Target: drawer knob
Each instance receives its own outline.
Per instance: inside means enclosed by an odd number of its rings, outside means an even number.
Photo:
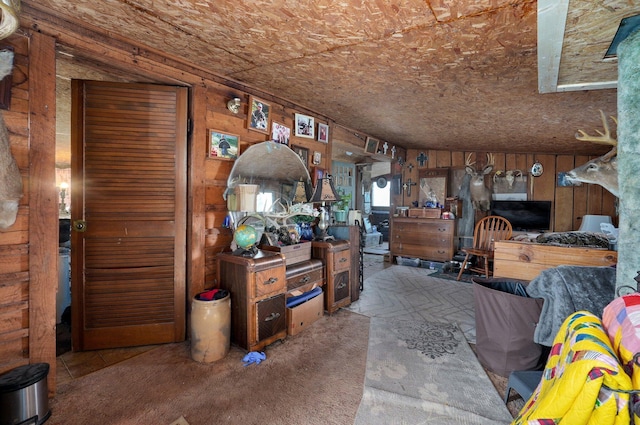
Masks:
[[[305,275],[299,282],[303,284],[309,282],[311,279],[312,278],[308,275]]]
[[[278,280],[278,278],[276,277],[272,277],[268,279],[265,283],[265,285],[268,285],[276,283]]]
[[[280,313],[276,313],[274,312],[265,318],[265,322],[268,322],[276,319],[280,317]]]
[[[341,258],[340,258],[339,262],[342,263],[349,261],[348,260],[348,259],[343,257]]]
[[[346,285],[347,284],[343,281],[341,281],[336,287],[336,289],[343,289]]]

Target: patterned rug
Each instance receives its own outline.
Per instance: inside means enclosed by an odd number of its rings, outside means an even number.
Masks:
[[[355,425],[386,424],[419,424],[450,425],[459,424],[476,425],[509,424],[512,419],[511,415],[466,341],[458,326],[446,323],[382,318],[375,317],[371,319],[364,394],[355,421]]]

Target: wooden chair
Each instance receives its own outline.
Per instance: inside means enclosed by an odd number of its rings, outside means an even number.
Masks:
[[[510,238],[512,233],[512,227],[510,222],[505,218],[498,216],[487,216],[478,221],[475,226],[474,233],[473,247],[469,248],[462,248],[462,251],[466,254],[458,275],[456,280],[460,279],[471,256],[476,256],[479,261],[475,266],[470,268],[470,270],[483,274],[488,278],[493,274],[489,267],[489,262],[493,261],[494,253],[494,241],[501,240],[506,240]]]

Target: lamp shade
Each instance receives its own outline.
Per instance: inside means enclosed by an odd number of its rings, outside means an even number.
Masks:
[[[315,203],[324,202],[335,202],[341,199],[337,193],[335,189],[333,184],[332,177],[329,175],[318,180],[312,197],[309,202]]]

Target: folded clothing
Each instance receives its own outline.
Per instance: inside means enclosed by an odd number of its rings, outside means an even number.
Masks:
[[[196,299],[203,301],[209,301],[222,299],[228,296],[229,292],[223,289],[213,289],[197,294]]]
[[[322,287],[317,287],[313,289],[302,294],[297,296],[289,297],[286,302],[286,307],[291,308],[301,304],[306,301],[311,299],[321,294],[322,292]]]

